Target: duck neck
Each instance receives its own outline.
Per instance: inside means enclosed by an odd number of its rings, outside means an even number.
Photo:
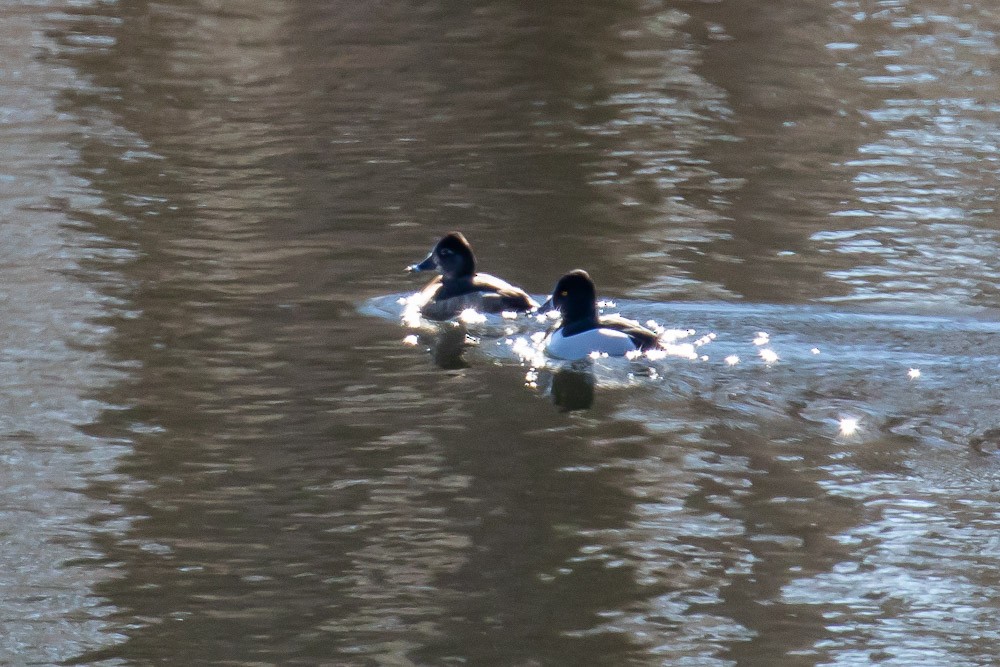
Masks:
[[[442,291],[440,296],[445,298],[462,294],[473,290],[473,275],[442,275]]]
[[[574,309],[568,309],[562,313],[563,329],[565,335],[570,336],[584,331],[599,328],[599,319],[596,306],[592,306],[588,308]]]

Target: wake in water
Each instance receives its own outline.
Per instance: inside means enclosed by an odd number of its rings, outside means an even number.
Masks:
[[[431,323],[408,308],[405,294],[372,299],[361,307],[366,314],[399,321],[403,326],[402,344],[426,347],[442,368],[461,368],[480,360],[525,367],[525,387],[548,394],[561,408],[588,408],[597,392],[638,386],[652,392],[675,411],[679,401],[701,400],[736,415],[769,413],[817,427],[837,438],[871,438],[882,432],[941,443],[977,443],[977,451],[992,453],[998,418],[994,410],[1000,399],[994,380],[1000,365],[1000,324],[982,319],[846,312],[819,306],[783,306],[734,304],[601,302],[603,309],[629,317],[640,312],[653,317],[644,323],[659,333],[665,349],[618,359],[594,356],[583,363],[565,363],[544,356],[542,341],[553,320],[541,315],[486,316],[469,311],[453,322]]]
[[[362,312],[389,319],[398,319],[410,333],[404,336],[403,343],[407,345],[428,345],[434,348],[444,347],[457,354],[474,349],[494,360],[503,360],[527,364],[534,368],[563,368],[572,364],[545,355],[544,342],[547,334],[558,319],[558,312],[528,313],[504,312],[498,315],[481,313],[469,308],[452,320],[443,322],[426,319],[420,315],[421,302],[418,295],[374,298],[362,307]],[[659,348],[645,351],[636,350],[625,355],[630,362],[658,361],[671,357],[693,361],[708,361],[709,357],[700,350],[716,338],[714,332],[701,335],[694,329],[670,329],[651,319],[643,323],[656,333],[660,341]],[[594,352],[589,356],[588,367],[593,361],[607,360],[607,364],[614,366],[617,360],[609,359],[608,355]],[[602,301],[598,304],[602,312],[619,312],[614,301]],[[761,352],[763,358],[774,360],[778,357],[769,349]],[[732,365],[740,362],[739,356],[731,355],[726,362]],[[457,363],[447,367],[458,367]]]

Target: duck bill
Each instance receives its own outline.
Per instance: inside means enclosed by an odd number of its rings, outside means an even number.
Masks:
[[[537,308],[537,312],[542,313],[543,314],[556,309],[553,303],[553,298],[551,295],[544,303]]]
[[[437,268],[433,253],[432,253],[419,263],[411,265],[405,268],[407,272],[421,272],[433,270]]]

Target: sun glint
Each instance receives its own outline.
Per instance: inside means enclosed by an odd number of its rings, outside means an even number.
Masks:
[[[845,436],[853,435],[858,430],[859,424],[859,420],[856,418],[841,418],[839,422],[840,433]]]

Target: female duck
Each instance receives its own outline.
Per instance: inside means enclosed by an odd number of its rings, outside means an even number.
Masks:
[[[492,275],[476,272],[476,261],[470,245],[460,232],[451,232],[439,240],[425,260],[406,269],[412,273],[437,269],[440,273],[416,297],[422,316],[435,320],[447,320],[470,308],[482,313],[498,313],[506,311],[525,312],[537,309],[538,305],[526,292]]]
[[[556,329],[549,334],[545,342],[547,354],[557,358],[568,360],[584,359],[593,353],[622,356],[635,351],[644,351],[656,348],[659,343],[657,335],[637,322],[617,315],[600,316],[597,310],[595,285],[587,272],[582,270],[573,270],[559,279],[551,296],[542,307],[544,311],[553,307],[559,310],[561,319]]]

